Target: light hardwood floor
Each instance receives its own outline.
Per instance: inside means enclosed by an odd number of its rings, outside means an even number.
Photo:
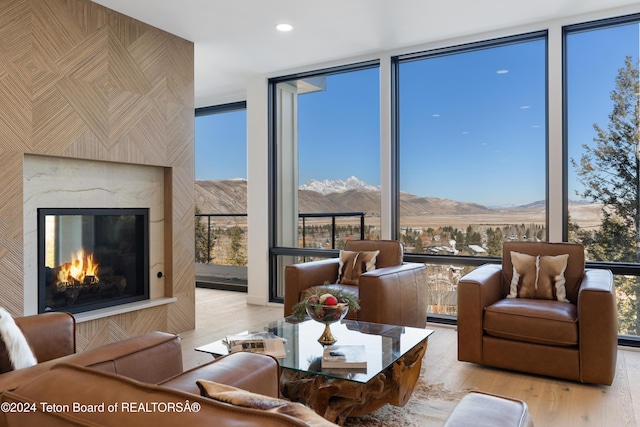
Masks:
[[[481,390],[524,400],[528,404],[530,412],[536,426],[566,427],[571,426],[636,426],[640,418],[640,351],[626,348],[619,348],[616,379],[611,387],[583,384],[483,367],[457,360],[457,341],[455,328],[430,324],[428,328],[436,331],[431,335],[423,363],[427,365],[426,380],[431,384],[443,384],[444,388],[450,391]],[[245,303],[246,293],[222,291],[196,288],[196,329],[181,334],[185,369],[190,368],[212,360],[207,354],[194,351],[195,347],[223,338],[226,334],[237,333],[279,318],[283,315],[281,307],[254,306]]]

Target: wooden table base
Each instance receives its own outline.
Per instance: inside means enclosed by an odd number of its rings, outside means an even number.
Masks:
[[[427,346],[427,338],[375,377],[365,384],[347,380],[331,378],[313,374],[286,369],[282,369],[281,378],[281,391],[283,396],[290,400],[300,402],[312,408],[326,419],[340,425],[350,416],[357,416],[369,413],[389,403],[395,406],[404,406],[410,398],[420,374],[423,359]]]

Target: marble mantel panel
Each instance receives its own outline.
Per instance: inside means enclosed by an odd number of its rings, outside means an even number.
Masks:
[[[24,300],[25,314],[37,314],[37,244],[37,208],[149,208],[149,263],[150,299],[164,298],[164,278],[158,278],[157,273],[165,271],[164,231],[164,186],[165,172],[163,167],[159,167],[33,155],[24,155],[24,211]]]

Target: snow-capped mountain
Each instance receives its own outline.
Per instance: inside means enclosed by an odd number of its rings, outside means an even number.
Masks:
[[[320,181],[312,179],[299,187],[300,190],[305,190],[314,191],[325,195],[331,193],[340,193],[352,190],[378,190],[376,186],[369,185],[354,176],[352,176],[345,181],[341,180],[326,180]]]

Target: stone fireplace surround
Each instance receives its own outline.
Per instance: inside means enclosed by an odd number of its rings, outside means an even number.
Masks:
[[[175,301],[173,298],[164,298],[164,278],[157,275],[164,272],[164,223],[164,168],[158,167],[32,155],[24,155],[24,203],[23,207],[24,223],[24,257],[25,313],[37,313],[38,295],[38,257],[37,208],[149,208],[149,300],[75,315],[80,321],[93,318]]]

